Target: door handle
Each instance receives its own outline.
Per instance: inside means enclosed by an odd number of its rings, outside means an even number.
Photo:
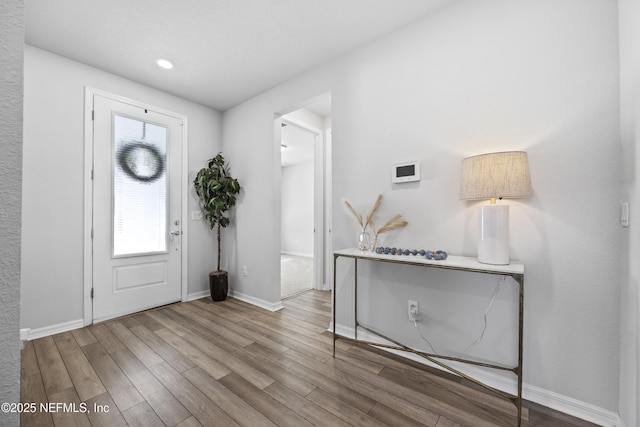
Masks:
[[[173,236],[180,236],[182,233],[183,232],[179,230],[177,231],[170,232],[170,235]]]

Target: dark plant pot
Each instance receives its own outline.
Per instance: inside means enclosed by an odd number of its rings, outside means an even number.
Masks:
[[[211,297],[213,301],[223,301],[226,299],[228,292],[228,273],[225,271],[216,271],[210,273],[209,277],[210,291]]]

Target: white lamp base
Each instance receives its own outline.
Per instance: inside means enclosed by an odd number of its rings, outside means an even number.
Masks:
[[[497,265],[508,265],[510,261],[509,226],[509,205],[500,205],[492,204],[481,206],[479,215],[480,221],[479,225],[480,229],[478,252],[478,261],[481,263]]]

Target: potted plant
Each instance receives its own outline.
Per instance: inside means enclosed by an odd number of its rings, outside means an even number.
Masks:
[[[214,301],[224,301],[228,293],[228,273],[220,269],[221,249],[221,228],[230,225],[230,220],[226,213],[236,204],[236,196],[240,191],[241,187],[238,181],[229,174],[229,166],[220,152],[214,157],[208,161],[208,167],[203,168],[198,172],[194,181],[195,190],[199,197],[202,210],[212,231],[217,225],[217,240],[218,244],[217,263],[217,270],[210,273],[209,278],[211,297]]]

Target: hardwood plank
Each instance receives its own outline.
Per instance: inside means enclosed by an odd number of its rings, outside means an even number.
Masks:
[[[77,343],[74,337],[70,332],[67,332],[54,336],[54,341],[64,362],[75,389],[81,401],[86,401],[102,394],[106,393],[106,390],[93,368]]]
[[[130,427],[164,427],[165,425],[156,414],[147,402],[143,402],[133,407],[128,409],[122,413],[123,416]]]
[[[227,300],[219,302],[214,302],[209,298],[204,298],[193,301],[195,304],[216,313],[217,315],[226,319],[233,322],[239,322],[245,319],[243,312],[238,310],[237,307],[234,307],[235,301],[233,298],[228,298]]]
[[[440,417],[436,426],[437,427],[461,427],[461,425],[445,418],[446,417]]]
[[[392,408],[425,425],[435,426],[439,415],[435,413],[425,409],[421,405],[411,403],[396,395],[389,392],[383,388],[367,382],[351,375],[343,370],[335,368],[333,359],[328,360],[325,364],[316,361],[299,352],[289,350],[283,356],[299,361],[306,366],[315,371],[322,374],[352,390],[375,401],[380,402]],[[366,374],[374,379],[376,376],[371,373]]]
[[[267,338],[279,343],[289,348],[298,350],[319,361],[326,361],[332,357],[332,352],[319,350],[315,347],[311,347],[284,334],[280,334],[273,329],[260,324],[249,321],[243,321],[239,324],[248,329],[251,329],[261,334]]]
[[[291,339],[298,343],[314,349],[316,351],[331,356],[333,352],[333,341],[331,336],[327,335],[326,336],[317,334],[307,335],[291,328],[290,325],[279,325],[269,322],[261,322],[255,319],[249,319],[255,326],[262,326],[274,333]]]
[[[340,426],[346,427],[350,425],[328,411],[311,401],[306,399],[289,389],[276,382],[269,386],[264,391],[272,397],[296,412],[298,414],[312,423],[317,426],[335,427]]]
[[[138,359],[128,350],[125,349],[114,353],[111,355],[114,360],[145,399],[149,406],[166,425],[174,425],[186,419],[191,415],[184,407]]]
[[[120,322],[109,322],[108,327],[119,340],[147,367],[163,362],[164,360],[139,338]],[[134,326],[138,324],[137,321]]]
[[[471,413],[490,421],[498,425],[508,426],[512,425],[516,418],[516,407],[510,402],[493,395],[466,387],[466,392],[460,392],[456,393],[456,387],[463,387],[455,382],[451,381],[441,383],[432,381],[430,379],[420,375],[408,375],[393,369],[386,368],[380,373],[380,377],[385,378],[403,387],[433,396],[437,396],[437,399],[444,401],[453,406],[460,412],[466,412]],[[479,394],[480,398],[472,399],[469,396],[473,394]]]
[[[81,347],[97,342],[96,338],[91,332],[88,328],[79,328],[81,329],[76,329],[71,332],[79,346]]]
[[[33,343],[46,393],[50,396],[54,394],[73,387],[72,381],[69,375],[52,337],[50,336],[35,340]]]
[[[240,346],[236,342],[228,340],[216,332],[223,327],[218,327],[213,330],[209,327],[205,327],[197,322],[192,321],[188,318],[176,312],[173,314],[183,322],[183,324],[188,325],[187,329],[189,329],[191,333],[188,335],[197,335],[209,342],[215,343],[222,351],[232,352],[245,346],[247,342],[242,342]]]
[[[49,395],[49,403],[55,406],[51,406],[51,415],[53,420],[53,424],[57,427],[91,427],[91,424],[86,413],[82,411],[81,402],[74,389],[71,387],[53,394]],[[67,407],[55,405],[56,404],[68,404]]]
[[[22,427],[41,427],[53,425],[53,420],[50,413],[40,410],[40,403],[48,403],[48,400],[39,370],[36,374],[21,378],[20,385],[20,401],[24,403],[35,403],[37,407],[35,412],[20,412],[20,423]]]
[[[110,396],[105,391],[105,393],[88,400],[87,403],[88,410],[87,414],[92,427],[127,427],[127,423]]]
[[[165,312],[168,309],[163,308],[161,309],[148,311],[146,314],[155,320],[160,323],[167,329],[179,336],[183,336],[189,333],[190,331],[178,323],[174,321],[167,316]]]
[[[286,308],[290,310],[295,310],[298,312],[306,314],[317,314],[322,318],[328,321],[330,316],[325,309],[318,307],[303,301],[304,296],[300,299],[295,298],[286,301]]]
[[[217,404],[221,409],[240,424],[250,426],[256,425],[263,426],[276,426],[270,420],[231,391],[200,368],[194,368],[182,374],[194,385],[211,400]]]
[[[20,377],[21,379],[29,377],[36,374],[40,376],[40,370],[38,362],[33,343],[32,341],[26,341],[22,350],[21,351],[21,358]]]
[[[525,402],[530,412],[530,419],[524,426],[537,426],[541,427],[546,426],[561,426],[590,427],[597,427],[596,425],[587,421],[581,420],[566,414],[562,413],[532,402]]]
[[[218,379],[232,372],[228,368],[212,358],[204,352],[173,332],[167,329],[161,329],[154,332],[160,337],[208,373],[215,378]]]
[[[121,323],[128,329],[130,329],[141,324],[140,323],[136,318],[135,315],[129,315],[116,319]]]
[[[131,331],[135,334],[160,356],[165,361],[171,365],[175,369],[180,372],[190,369],[196,366],[192,361],[183,355],[142,324],[132,328]]]
[[[368,415],[368,414],[329,394],[320,389],[317,389],[307,396],[307,399],[345,421],[350,425],[366,427],[373,426],[384,427],[385,425],[376,419]]]
[[[388,365],[380,375],[390,378],[395,378],[399,376],[415,379],[418,383],[410,382],[405,384],[415,389],[423,390],[425,386],[419,379],[432,383],[436,387],[443,388],[464,398],[483,406],[490,402],[494,410],[515,416],[516,411],[515,407],[511,402],[493,395],[475,385],[469,383],[465,384],[461,378],[450,373],[427,366],[369,346],[357,345],[349,352],[358,354],[364,358],[377,360]],[[529,420],[529,409],[523,407],[522,415],[524,420]]]
[[[165,362],[160,364],[152,366],[150,370],[171,393],[178,398],[183,405],[192,413],[203,426],[238,426],[238,424],[184,377]]]
[[[164,328],[164,325],[147,315],[148,311],[147,311],[133,315],[133,317],[140,325],[144,326],[148,329],[153,332],[156,330]]]
[[[212,331],[228,340],[238,346],[244,347],[254,342],[253,340],[237,333],[236,323],[223,318],[193,305],[185,305],[172,306],[173,311],[179,314],[193,323],[194,322]],[[192,307],[191,309],[186,307]]]
[[[229,369],[229,372],[236,372],[259,389],[263,389],[274,382],[273,378],[254,368],[234,355],[221,349],[216,345],[197,335],[190,334],[183,337],[184,339],[192,344]]]
[[[268,322],[278,326],[286,326],[299,331],[302,330],[307,331],[313,334],[321,334],[329,328],[330,320],[328,316],[319,324],[311,319],[311,313],[305,312],[302,314],[297,314],[297,311],[292,309],[286,308],[285,310],[278,312],[276,316],[273,313],[264,311],[262,312],[255,312],[251,315],[247,315],[246,319],[253,319],[262,322]]]
[[[263,355],[283,369],[291,375],[305,379],[307,383],[319,388],[329,393],[361,411],[366,412],[370,410],[375,403],[375,401],[342,384],[336,380],[335,369],[298,353],[300,358],[288,357],[295,350],[290,350],[283,355],[270,353],[268,349],[261,348],[256,344],[251,347],[252,353]],[[297,389],[278,379],[279,382],[295,391],[299,391]],[[317,364],[319,372],[310,368],[311,364]],[[304,394],[304,390],[298,394],[305,395],[313,391],[311,390]]]
[[[101,345],[100,343],[93,343],[82,348],[87,358],[91,363],[98,376],[121,412],[144,401],[144,399],[111,357]]]
[[[310,358],[304,354],[294,350],[290,350],[283,354],[286,358],[296,362],[301,366],[315,373],[309,373],[307,378],[313,378],[315,383],[324,390],[339,396],[353,406],[365,412],[380,400],[376,398],[376,394],[368,392],[362,393],[363,388],[361,383],[354,383],[352,379],[341,371],[326,363],[320,363]],[[326,383],[320,379],[326,378]],[[430,420],[430,418],[426,418],[421,421]],[[433,420],[435,423],[435,416]]]
[[[248,329],[238,324],[219,317],[203,309],[192,304],[178,307],[175,310],[182,315],[204,326],[209,324],[209,322],[218,325],[215,330],[223,328],[230,334],[245,338],[247,342],[241,343],[242,347],[249,345],[256,342],[278,351],[285,351],[289,348],[280,344],[250,329]],[[197,321],[202,318],[208,322]]]
[[[378,402],[374,406],[368,413],[372,417],[387,425],[392,426],[415,427],[425,426],[423,424],[404,415],[397,411],[390,408],[389,407]],[[440,416],[438,423],[442,418]]]
[[[190,418],[182,422],[175,427],[201,427],[202,425],[197,421],[195,417],[190,417]]]
[[[288,368],[287,360],[284,359],[285,363],[281,363],[283,358],[280,353],[271,352],[258,344],[252,344],[252,345],[234,352],[238,357],[247,363],[255,367],[265,374],[303,396],[307,395],[317,387],[305,379],[304,375],[300,375],[299,373],[295,373]]]
[[[100,323],[89,326],[89,330],[105,350],[108,354],[122,349],[127,347],[108,329],[105,323]]]
[[[369,387],[376,388],[394,396],[400,401],[405,401],[414,411],[427,411],[432,415],[438,414],[443,415],[452,420],[477,427],[495,427],[495,424],[485,419],[470,413],[459,411],[461,409],[439,400],[435,397],[414,391],[408,393],[402,386],[377,375],[373,375],[369,372],[339,359],[335,359],[327,362],[344,372],[357,381],[355,382],[368,384]],[[406,415],[420,421],[408,412]],[[378,399],[382,403],[386,403]]]
[[[287,406],[270,396],[262,390],[258,389],[233,372],[218,381],[230,390],[264,415],[278,426],[289,427],[309,427],[313,425],[308,421],[300,416]]]

